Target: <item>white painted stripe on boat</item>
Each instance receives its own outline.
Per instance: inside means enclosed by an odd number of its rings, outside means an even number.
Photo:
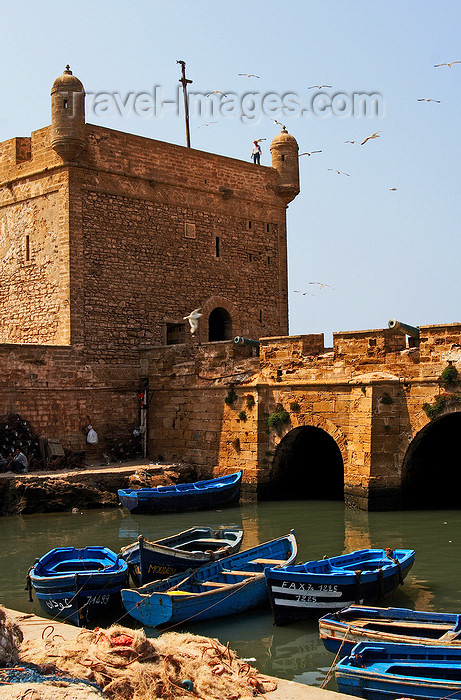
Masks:
[[[327,591],[312,589],[293,588],[289,588],[278,586],[271,586],[271,590],[276,593],[283,593],[289,595],[295,596],[300,595],[318,597],[322,597],[337,598],[341,597],[342,593],[341,591]]]
[[[318,608],[336,608],[340,609],[345,606],[352,605],[355,601],[333,602],[300,601],[290,600],[286,599],[274,598],[274,604],[281,606],[295,607]]]

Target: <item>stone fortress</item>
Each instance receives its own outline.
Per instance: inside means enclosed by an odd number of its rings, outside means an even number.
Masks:
[[[243,469],[245,486],[263,495],[304,498],[344,498],[348,504],[367,509],[446,503],[447,489],[428,482],[435,462],[454,480],[455,437],[460,418],[456,378],[447,383],[440,379],[444,369],[461,361],[461,324],[391,328],[334,334],[332,348],[324,348],[323,335],[288,336],[286,206],[299,192],[298,145],[285,128],[271,143],[272,167],[265,167],[84,123],[84,87],[68,68],[54,82],[51,93],[52,126],[0,143],[0,414],[21,413],[45,436],[56,438],[71,449],[85,449],[84,426],[90,421],[99,434],[102,455],[107,434],[129,432],[141,422],[146,426],[146,446],[149,459],[196,464],[204,477]],[[196,335],[191,335],[184,316],[199,306],[202,314]],[[252,344],[235,344],[234,336],[260,341]],[[148,397],[140,410],[139,391]]]

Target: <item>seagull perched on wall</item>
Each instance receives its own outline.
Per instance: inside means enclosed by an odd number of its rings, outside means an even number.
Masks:
[[[201,307],[199,307],[191,312],[188,316],[182,318],[189,321],[191,334],[193,334],[197,331],[198,327],[199,319],[202,315],[200,312]]]

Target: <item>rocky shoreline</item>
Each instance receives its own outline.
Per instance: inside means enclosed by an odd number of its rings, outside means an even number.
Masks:
[[[117,490],[123,488],[135,488],[147,486],[169,485],[183,481],[195,481],[198,477],[196,468],[185,465],[174,465],[150,464],[145,461],[140,460],[126,464],[90,465],[83,469],[58,472],[41,472],[37,471],[20,475],[9,472],[0,474],[0,516],[16,515],[36,513],[73,511],[72,509],[110,508],[119,506]]]

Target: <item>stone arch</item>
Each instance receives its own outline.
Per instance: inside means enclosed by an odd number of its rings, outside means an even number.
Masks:
[[[414,437],[407,449],[403,460],[401,472],[401,506],[406,509],[416,509],[461,508],[461,466],[459,457],[461,446],[461,411],[449,411],[424,426]]]
[[[227,327],[226,337],[216,338],[220,340],[232,340],[233,336],[232,334],[235,328],[240,326],[240,314],[236,306],[226,298],[216,295],[207,299],[203,304],[201,310],[202,314],[201,325],[199,326],[200,334],[200,340],[207,343],[210,339],[210,316],[213,320],[212,314],[217,310],[221,310],[216,314],[219,314],[218,320],[220,319]]]
[[[346,440],[340,429],[327,419],[316,417],[306,423],[294,420],[293,415],[291,429],[286,431],[276,448],[273,456],[268,483],[261,485],[258,491],[260,497],[267,498],[341,500],[344,498],[344,470],[346,450]]]

